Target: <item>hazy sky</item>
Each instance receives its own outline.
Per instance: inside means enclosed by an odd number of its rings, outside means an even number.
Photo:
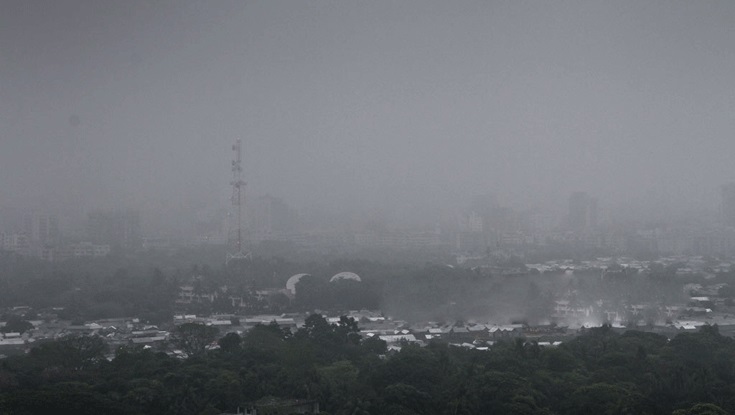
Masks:
[[[585,189],[610,207],[646,194],[667,195],[662,199],[716,202],[716,186],[735,179],[735,1],[712,1],[200,1],[0,0],[0,204],[40,203],[92,207],[116,204],[146,209],[203,209],[227,204],[232,140],[242,138],[249,195],[271,193],[300,208],[324,205],[427,212],[489,192],[516,206],[566,202],[569,192]]]

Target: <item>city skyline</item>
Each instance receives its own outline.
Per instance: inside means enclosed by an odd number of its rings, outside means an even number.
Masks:
[[[243,139],[243,173],[253,195],[274,194],[301,210],[351,211],[378,210],[403,220],[457,210],[476,194],[494,193],[507,207],[564,210],[568,193],[587,190],[613,211],[713,209],[719,202],[718,185],[735,179],[728,156],[733,150],[731,111],[735,102],[728,80],[735,69],[735,35],[727,20],[735,14],[732,3],[628,2],[613,4],[578,2],[542,5],[496,2],[370,4],[221,2],[216,8],[189,1],[164,4],[133,2],[110,4],[76,0],[60,3],[10,2],[0,21],[1,80],[0,121],[3,127],[0,162],[10,173],[0,183],[3,202],[20,208],[43,205],[74,212],[81,206],[109,208],[123,204],[164,217],[218,208],[228,194],[228,148],[233,139]]]

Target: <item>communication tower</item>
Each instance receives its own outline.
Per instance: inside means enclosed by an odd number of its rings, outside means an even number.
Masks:
[[[238,138],[232,148],[235,154],[232,163],[232,179],[231,183],[232,189],[232,194],[231,199],[235,217],[234,232],[232,220],[228,234],[228,252],[226,258],[226,264],[234,260],[248,260],[252,258],[251,253],[243,249],[242,214],[242,209],[244,201],[244,189],[246,182],[242,180],[242,171],[241,140]]]

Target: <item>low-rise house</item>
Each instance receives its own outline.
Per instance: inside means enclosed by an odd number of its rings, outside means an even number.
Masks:
[[[417,341],[416,337],[412,334],[394,334],[392,335],[380,335],[379,338],[389,344],[394,343],[398,343],[402,341],[413,342]]]
[[[510,325],[493,326],[489,328],[489,333],[492,338],[515,337],[523,336],[524,328],[523,324],[508,324]]]

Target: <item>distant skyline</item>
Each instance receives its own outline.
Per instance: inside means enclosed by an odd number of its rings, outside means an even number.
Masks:
[[[249,197],[272,193],[300,210],[377,211],[404,220],[429,219],[469,204],[474,196],[492,193],[504,204],[522,209],[536,207],[563,212],[570,193],[581,190],[599,199],[602,212],[717,209],[721,185],[735,180],[735,90],[731,79],[735,69],[735,3],[728,1],[575,1],[553,2],[483,1],[260,2],[230,1],[101,2],[92,0],[4,0],[0,23],[0,199],[2,206],[48,206],[69,210],[124,206],[167,215],[195,216],[199,212],[228,206],[230,145],[237,138],[243,139],[244,173]]]

